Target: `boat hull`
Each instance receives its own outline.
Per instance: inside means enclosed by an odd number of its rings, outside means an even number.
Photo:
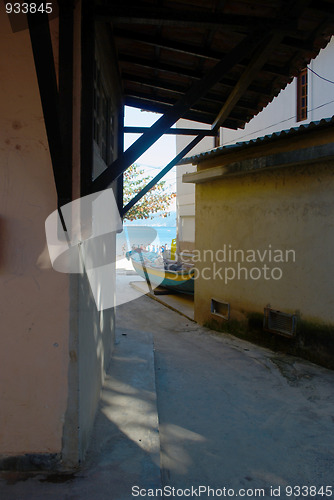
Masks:
[[[153,268],[147,265],[146,264],[146,269],[149,279],[151,283],[157,286],[161,286],[177,292],[190,294],[194,294],[194,280],[193,273],[188,271],[170,271],[162,269],[157,268]],[[134,268],[138,275],[146,279],[145,273],[142,264],[132,259],[132,263]]]

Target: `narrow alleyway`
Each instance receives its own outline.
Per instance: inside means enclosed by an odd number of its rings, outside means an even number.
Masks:
[[[318,495],[312,490],[304,490],[309,498],[325,498],[331,495],[321,495],[320,487],[333,486],[334,454],[334,372],[283,354],[275,353],[227,335],[216,335],[148,297],[143,296],[117,307],[117,342],[115,353],[102,395],[93,438],[84,469],[72,475],[51,475],[3,472],[0,484],[0,500],[126,500],[132,498],[132,486],[140,498],[150,490],[164,486],[187,491],[191,486],[198,495],[200,486],[212,489],[209,495],[202,490],[201,498],[213,497],[213,492],[240,495],[246,491],[254,496],[271,497],[270,489],[281,487],[280,498],[287,498],[285,487],[317,486]],[[257,487],[265,491],[256,493]]]
[[[193,486],[206,485],[215,489],[232,488],[236,491],[240,488],[264,488],[269,497],[270,487],[301,486],[324,486],[334,484],[334,373],[325,369],[293,357],[275,353],[227,335],[218,336],[177,314],[163,308],[153,300],[143,328],[153,333],[155,349],[157,396],[160,428],[162,478],[163,484],[183,489]],[[122,310],[119,320],[126,323],[134,328],[142,312],[146,310],[147,298],[143,297]]]

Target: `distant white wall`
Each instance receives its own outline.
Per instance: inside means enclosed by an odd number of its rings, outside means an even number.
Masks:
[[[195,186],[191,184],[186,184],[181,181],[184,174],[196,171],[196,167],[190,164],[177,167],[177,196],[176,200],[177,220],[177,233],[179,242],[195,243]],[[198,154],[204,151],[211,150],[214,146],[214,137],[205,137],[197,146],[193,148],[187,156]],[[204,128],[211,129],[210,125],[207,125],[182,119],[175,124],[177,128]],[[187,145],[193,138],[191,136],[176,136],[176,153],[178,153],[187,146]]]
[[[245,141],[259,137],[279,131],[284,130],[324,118],[332,117],[334,114],[334,84],[323,80],[309,70],[308,73],[308,119],[297,123],[296,113],[297,89],[296,78],[261,112],[256,116],[246,125],[244,129],[233,130],[225,128],[221,128],[221,144],[224,145],[232,144],[238,141]],[[329,80],[334,81],[334,37],[325,49],[321,50],[317,58],[310,62],[309,67],[315,72]]]

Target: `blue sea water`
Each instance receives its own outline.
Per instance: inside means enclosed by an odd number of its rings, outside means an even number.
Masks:
[[[170,249],[172,243],[172,239],[176,238],[176,227],[152,226],[132,226],[124,226],[122,233],[117,234],[117,254],[119,255],[124,254],[124,250],[127,251],[132,249],[130,248],[141,246],[146,247],[154,245],[155,248],[165,245]]]
[[[168,247],[169,248],[170,248],[172,241],[172,239],[176,238],[176,227],[164,227],[160,226],[158,227],[153,227],[157,232],[160,241],[162,245],[163,245],[167,243]]]

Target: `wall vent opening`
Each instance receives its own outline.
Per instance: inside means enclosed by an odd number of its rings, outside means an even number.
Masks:
[[[280,311],[272,309],[269,307],[264,308],[264,309],[264,329],[270,332],[279,334],[288,337],[294,337],[296,333],[297,315],[284,313]]]
[[[212,298],[211,301],[211,313],[216,316],[226,320],[230,320],[230,304],[226,302],[217,300]]]

